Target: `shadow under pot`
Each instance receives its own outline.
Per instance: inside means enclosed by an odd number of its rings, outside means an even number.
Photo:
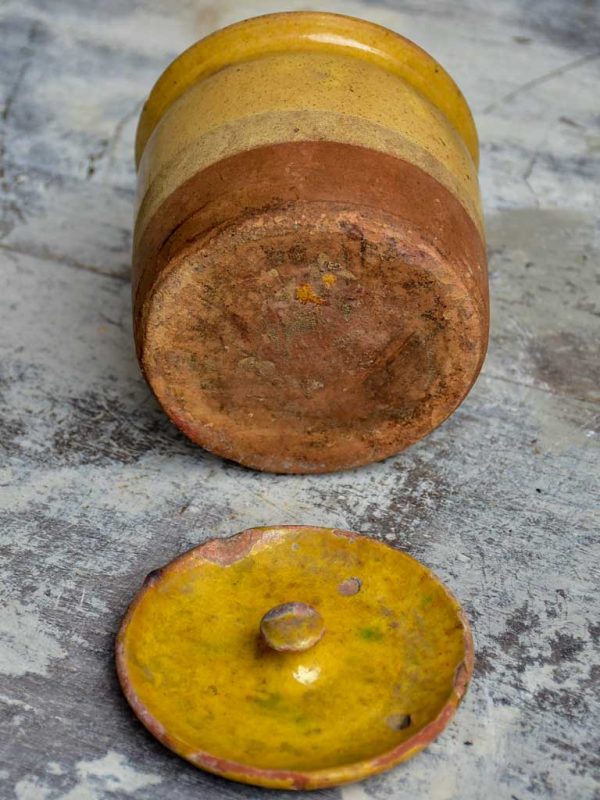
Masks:
[[[154,87],[140,117],[136,143],[139,197],[134,244],[133,287],[136,347],[144,375],[165,412],[190,439],[213,452],[256,469],[285,473],[317,473],[349,468],[389,457],[428,434],[456,409],[478,376],[486,351],[489,321],[486,257],[477,175],[478,138],[467,103],[449,75],[425,52],[403,37],[366,21],[331,14],[299,12],[255,18],[226,28],[194,45],[171,64]]]

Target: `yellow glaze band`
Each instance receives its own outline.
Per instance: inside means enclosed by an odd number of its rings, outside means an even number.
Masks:
[[[478,138],[470,110],[459,88],[445,70],[427,53],[411,41],[378,25],[348,16],[315,12],[289,12],[258,17],[229,26],[194,44],[171,64],[154,86],[141,115],[136,138],[136,164],[140,161],[148,139],[166,111],[189,87],[229,66],[274,54],[289,54],[300,51],[350,56],[387,72],[406,81],[442,112],[464,140],[476,167],[478,163]]]
[[[139,169],[138,180],[140,208],[137,228],[138,236],[165,199],[198,171],[226,157],[261,146],[293,141],[324,140],[359,145],[405,159],[420,167],[456,195],[481,231],[482,226],[476,169],[464,143],[442,114],[407,83],[384,71],[346,56],[332,56],[326,53],[294,53],[267,57],[236,67],[231,67],[189,87],[185,94],[168,109],[148,142]]]

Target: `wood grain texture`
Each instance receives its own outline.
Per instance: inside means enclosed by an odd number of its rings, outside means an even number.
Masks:
[[[336,475],[295,477],[257,474],[211,456],[191,445],[171,426],[152,400],[136,366],[130,322],[129,263],[134,181],[133,143],[136,115],[155,78],[179,51],[214,28],[252,14],[305,7],[305,2],[162,2],[5,0],[1,10],[0,130],[2,159],[0,241],[2,279],[0,541],[3,566],[0,624],[0,796],[20,800],[178,800],[258,797],[260,790],[227,783],[190,767],[157,744],[135,721],[119,691],[112,664],[113,639],[126,606],[148,571],[205,539],[262,524],[317,524],[359,530],[405,549],[435,571],[465,605],[474,629],[478,665],[468,696],[447,732],[416,760],[362,784],[312,795],[332,800],[593,798],[600,790],[598,614],[598,410],[600,371],[598,352],[599,154],[598,103],[600,11],[597,1],[500,0],[491,7],[473,0],[322,2],[319,8],[363,16],[396,29],[428,49],[454,76],[473,107],[482,143],[482,182],[490,256],[493,328],[489,356],[476,387],[456,414],[427,440],[382,464]]]

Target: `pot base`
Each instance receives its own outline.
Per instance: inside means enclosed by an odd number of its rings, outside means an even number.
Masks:
[[[473,287],[473,275],[459,264],[462,253],[472,256],[462,264],[478,263],[468,251],[481,246],[478,232],[455,200],[450,208],[442,187],[415,167],[405,164],[405,179],[398,195],[398,159],[389,159],[397,169],[384,180],[385,156],[324,143],[304,144],[294,156],[310,153],[316,168],[304,163],[305,184],[285,187],[273,158],[267,159],[273,174],[269,204],[259,195],[248,201],[255,185],[245,184],[246,197],[234,218],[215,224],[214,204],[219,205],[218,197],[202,204],[189,186],[188,190],[200,211],[185,218],[163,248],[158,279],[144,308],[139,341],[144,372],[165,411],[192,440],[218,454],[257,469],[291,473],[326,472],[380,460],[407,447],[443,421],[459,404],[477,375],[485,349],[486,307]],[[368,161],[361,181],[375,184],[380,201],[371,206],[368,190],[360,191],[359,156]],[[331,181],[317,192],[318,181],[307,180],[311,172],[328,170]],[[384,195],[400,214],[381,211]],[[293,156],[287,144],[274,160]],[[209,192],[207,174],[196,185]],[[448,218],[452,213],[461,220],[463,231]],[[335,175],[334,163],[348,180]],[[235,197],[228,177],[228,198]],[[206,213],[213,223],[206,229]]]

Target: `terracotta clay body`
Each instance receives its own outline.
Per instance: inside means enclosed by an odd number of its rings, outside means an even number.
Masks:
[[[138,134],[140,200],[134,245],[134,318],[138,356],[148,382],[168,415],[192,440],[214,452],[254,468],[280,472],[322,472],[360,465],[392,455],[430,432],[457,408],[476,378],[485,354],[489,318],[485,250],[477,184],[477,139],[467,105],[450,78],[429,56],[407,40],[369,23],[329,14],[299,13],[257,18],[221,31],[187,51],[159,80],[142,114]]]

